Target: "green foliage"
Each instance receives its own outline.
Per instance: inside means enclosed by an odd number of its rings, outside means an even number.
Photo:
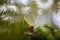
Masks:
[[[0,0],[0,5],[7,4],[8,4],[10,0]]]
[[[60,32],[57,31],[55,34],[56,40],[60,40]]]
[[[45,27],[49,29],[51,31],[43,31],[43,29],[41,29],[41,26],[37,27],[35,30],[37,37],[38,40],[60,40],[60,32],[58,30],[47,25],[42,25]]]
[[[23,20],[13,24],[11,24],[7,27],[8,23],[6,23],[7,24],[6,27],[3,27],[3,24],[2,27],[0,26],[0,40],[28,40],[31,39],[29,36],[24,36],[24,31],[28,28],[29,25]],[[2,28],[3,27],[3,28]],[[27,38],[28,37],[28,38]]]
[[[35,29],[35,31],[37,35],[37,39],[40,40],[49,40],[51,39],[47,36],[49,36],[49,32],[46,32],[44,31],[39,27]]]

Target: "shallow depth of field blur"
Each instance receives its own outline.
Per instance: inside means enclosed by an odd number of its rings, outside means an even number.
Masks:
[[[60,40],[60,0],[0,0],[0,40]]]

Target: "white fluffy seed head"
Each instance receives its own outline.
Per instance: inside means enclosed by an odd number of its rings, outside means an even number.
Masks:
[[[31,7],[25,7],[21,9],[23,14],[29,14],[30,8]]]
[[[41,9],[40,9],[36,12],[40,15],[44,14],[43,13],[43,10]]]
[[[54,1],[55,0],[46,0],[48,1],[44,3],[42,2],[40,1],[42,0],[36,0],[36,2],[39,8],[45,9],[49,8],[53,5]]]
[[[7,5],[7,9],[12,11],[16,12],[17,10],[16,6],[12,5]]]
[[[5,11],[3,12],[7,11],[7,8],[5,6],[1,6],[0,8],[0,12]]]
[[[1,18],[4,20],[11,20],[14,19],[10,16],[6,15],[2,15]]]
[[[1,11],[6,12],[8,10],[16,12],[17,11],[17,7],[14,5],[2,5],[0,8],[0,12],[3,12]]]
[[[60,0],[57,5],[57,10],[56,11],[58,12],[54,12],[52,17],[53,19],[54,24],[56,25],[59,30],[60,30]]]

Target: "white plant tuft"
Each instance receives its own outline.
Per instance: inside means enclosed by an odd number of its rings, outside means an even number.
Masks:
[[[2,5],[0,8],[0,12],[3,12],[1,11],[6,12],[8,10],[16,12],[17,11],[17,7],[14,5]]]
[[[31,7],[25,7],[21,9],[22,13],[25,14],[29,14],[30,8]]]

